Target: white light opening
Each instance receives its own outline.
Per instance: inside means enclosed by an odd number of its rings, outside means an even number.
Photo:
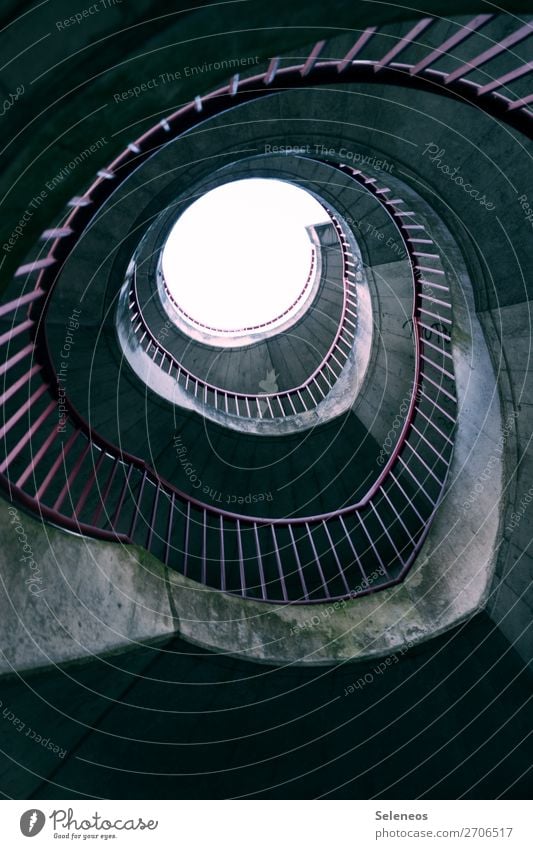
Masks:
[[[307,191],[290,183],[275,179],[251,178],[228,183],[208,192],[186,209],[170,232],[162,252],[162,271],[167,286],[176,304],[194,323],[228,333],[284,322],[301,309],[304,291],[309,280],[313,247],[307,227],[328,221],[329,217],[322,205]]]

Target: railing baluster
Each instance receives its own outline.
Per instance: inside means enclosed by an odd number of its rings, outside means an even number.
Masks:
[[[309,524],[306,521],[305,525],[308,536],[315,561],[319,574],[322,585],[324,589],[324,592],[327,598],[330,598],[331,596],[323,571],[319,556],[316,547]]]
[[[394,506],[384,486],[381,491],[384,497],[395,514],[402,527],[408,536],[413,546],[417,544],[416,543],[410,531],[407,526],[404,522],[401,514]]]
[[[412,430],[425,442],[433,453],[448,467],[449,463],[442,455],[432,444],[416,426],[412,422],[411,426]]]
[[[308,57],[300,72],[302,77],[306,77],[312,70],[315,65],[320,54],[325,44],[325,40],[321,40],[316,43]]]
[[[111,521],[111,527],[114,531],[117,527],[127,490],[129,486],[129,482],[134,468],[132,464],[130,464],[127,471],[125,480],[120,492],[119,499],[116,509]]]
[[[7,315],[18,310],[19,308],[40,298],[46,293],[42,288],[37,288],[24,295],[22,295],[0,306],[0,319]]]
[[[36,491],[35,498],[38,502],[42,499],[54,477],[68,455],[81,430],[74,430],[71,434],[65,445],[61,444],[59,452],[56,458],[40,486]]]
[[[370,506],[374,513],[378,521],[390,543],[398,558],[403,567],[405,566],[405,562],[401,554],[391,536],[387,528],[381,518],[375,506],[371,500]],[[398,518],[397,511],[394,511],[396,515],[396,518]]]
[[[365,29],[343,59],[339,63],[337,69],[340,74],[351,62],[373,35],[377,28],[378,27],[370,27]]]
[[[421,33],[433,22],[434,18],[422,18],[391,48],[381,60],[374,65],[374,70],[377,71],[386,66],[401,52],[413,42],[417,37]]]
[[[91,520],[92,526],[97,526],[100,516],[111,490],[119,463],[118,458],[114,458],[112,466],[105,487]]]
[[[48,435],[39,449],[31,458],[28,464],[23,472],[16,481],[15,484],[18,488],[22,488],[32,473],[34,473],[42,458],[46,455],[55,439],[58,437],[58,424]]]
[[[4,439],[6,435],[12,428],[33,406],[38,400],[48,389],[48,384],[43,383],[33,393],[19,408],[4,424],[0,429],[0,439]]]
[[[8,470],[11,463],[18,455],[23,448],[32,438],[39,429],[46,419],[50,416],[56,405],[55,401],[52,401],[31,425],[22,437],[4,459],[0,466],[0,474],[4,474]]]
[[[75,519],[79,516],[93,487],[99,471],[105,458],[105,453],[101,450],[99,458],[91,473],[73,510],[72,514],[72,518]]]
[[[409,475],[415,483],[418,489],[422,492],[433,507],[435,506],[435,502],[433,500],[429,495],[425,489],[423,485],[416,477],[407,464],[400,455],[398,459]]]
[[[221,513],[219,516],[219,530],[220,552],[220,568],[221,586],[221,590],[226,591],[226,565],[225,552],[223,516]]]
[[[418,407],[417,414],[423,417],[440,435],[451,447],[453,445],[453,441],[437,426],[433,420],[429,417]]]
[[[533,28],[530,22],[521,27],[513,33],[496,43],[491,47],[471,59],[451,72],[445,77],[444,82],[447,85],[459,78],[467,75],[473,70],[477,68],[504,52],[510,47],[522,41],[529,36],[533,34]]]
[[[275,57],[271,59],[269,66],[264,78],[264,85],[270,85],[274,79],[277,73],[280,63],[280,58]]]
[[[165,546],[164,563],[168,567],[170,558],[171,539],[174,515],[175,503],[175,493],[171,493],[171,496],[169,508],[169,513],[167,522]]]
[[[372,550],[384,573],[385,573],[389,579],[390,575],[387,568],[384,563],[375,545],[371,535],[369,533],[365,525],[360,512],[356,512],[355,514],[360,525],[364,533],[370,544]]]
[[[30,343],[0,365],[0,376],[4,375],[7,372],[15,365],[35,350],[33,343]]]
[[[403,498],[410,504],[413,510],[416,514],[418,518],[425,527],[426,521],[421,515],[414,503],[401,484],[394,474],[392,470],[389,473],[391,478],[402,494]]]
[[[407,448],[409,448],[416,458],[426,469],[429,474],[436,480],[439,485],[442,485],[442,481],[433,471],[407,439],[405,443]]]
[[[9,342],[20,334],[27,330],[34,325],[34,321],[31,319],[27,319],[19,324],[12,327],[7,331],[0,335],[0,346],[2,346],[7,342]]]
[[[278,542],[275,531],[275,525],[270,525],[273,542],[273,548],[282,590],[283,601],[288,601],[288,596],[283,567],[281,561]]]
[[[257,556],[261,594],[263,599],[266,600],[267,597],[266,592],[266,585],[263,562],[262,557],[259,539],[257,523],[254,522],[253,524],[255,544]]]
[[[147,471],[145,470],[142,475],[139,490],[138,497],[134,499],[133,514],[128,535],[129,538],[133,541],[135,531],[139,515],[147,477]]]
[[[91,443],[88,440],[67,477],[66,481],[55,501],[53,505],[54,510],[59,511],[67,494],[71,492],[71,488],[80,470],[91,447]]]
[[[154,497],[151,514],[150,518],[149,529],[146,542],[146,548],[149,552],[151,550],[152,542],[155,528],[157,511],[160,493],[160,485],[157,481]]]
[[[207,571],[207,512],[205,508],[203,509],[202,536],[201,561],[201,580],[204,585],[206,583]]]
[[[242,540],[241,533],[241,523],[239,519],[236,520],[237,540],[238,550],[239,566],[239,570],[241,589],[241,595],[244,596],[246,595],[246,583],[244,567],[244,562]]]
[[[189,550],[190,526],[191,506],[191,502],[187,500],[187,506],[185,523],[184,536],[184,552],[183,575],[187,577],[188,568]]]
[[[54,257],[48,256],[47,257],[24,264],[17,268],[14,275],[15,278],[45,269],[56,263],[57,261]]]
[[[288,527],[290,539],[296,562],[304,599],[308,601],[309,596],[306,583],[299,553],[297,547],[292,527],[290,524]]]
[[[439,46],[432,51],[410,69],[410,75],[417,74],[435,62],[448,52],[467,38],[476,30],[493,17],[491,14],[482,14],[477,16],[470,21],[462,25],[459,25],[459,29]]]
[[[328,540],[330,548],[336,563],[338,571],[344,586],[346,594],[349,594],[350,592],[349,586],[339,557],[336,550],[336,547],[331,536],[329,529],[328,524],[326,520],[322,520],[322,524]]]

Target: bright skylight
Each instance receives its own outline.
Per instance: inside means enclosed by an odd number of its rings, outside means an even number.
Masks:
[[[305,286],[310,271],[312,245],[305,226],[328,221],[327,213],[314,197],[305,190],[280,180],[251,178],[228,183],[208,192],[185,210],[172,229],[163,250],[162,267],[166,282],[177,304],[196,322],[226,331],[235,331],[269,322],[281,315],[297,300]]]

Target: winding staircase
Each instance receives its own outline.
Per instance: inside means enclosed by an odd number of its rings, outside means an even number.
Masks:
[[[124,241],[128,262],[116,262],[101,284],[102,299],[110,299],[105,321],[91,324],[83,313],[84,268],[73,261],[98,236],[98,222],[110,222],[118,191],[127,192],[131,180],[142,179],[143,168],[158,170],[158,156],[205,122],[222,119],[247,104],[266,109],[274,96],[317,88],[335,97],[335,88],[356,85],[412,88],[483,111],[518,132],[531,136],[533,98],[526,86],[532,63],[513,51],[532,42],[530,22],[512,30],[491,47],[480,47],[480,35],[498,16],[478,15],[455,23],[426,17],[406,25],[402,36],[392,38],[374,26],[362,31],[340,59],[324,58],[339,47],[320,40],[299,65],[273,58],[264,72],[246,77],[235,74],[228,84],[206,95],[200,95],[135,139],[97,177],[84,193],[72,198],[63,222],[43,232],[41,245],[18,271],[0,308],[3,356],[1,389],[3,459],[0,480],[9,498],[37,516],[70,532],[121,543],[138,543],[170,567],[195,581],[246,598],[275,603],[307,604],[362,596],[400,583],[415,562],[445,491],[454,445],[458,409],[453,360],[453,303],[439,243],[434,239],[409,190],[403,195],[384,172],[348,164],[333,151],[326,156],[312,151],[297,158],[304,160],[305,184],[321,198],[334,224],[340,259],[336,289],[337,311],[331,306],[328,342],[304,378],[272,391],[241,391],[200,360],[196,371],[191,354],[192,348],[164,342],[154,329],[151,296],[142,295],[138,269],[130,260],[154,217]],[[411,371],[404,413],[389,452],[380,451],[379,432],[347,412],[334,439],[343,440],[344,452],[336,459],[346,485],[336,504],[330,499],[311,499],[312,512],[304,511],[299,503],[274,499],[269,505],[255,503],[240,512],[224,509],[181,483],[175,453],[169,443],[177,433],[185,444],[194,444],[211,417],[218,439],[232,442],[235,457],[245,444],[264,452],[263,465],[269,465],[269,444],[259,433],[243,437],[235,431],[257,420],[289,424],[303,414],[317,412],[306,450],[319,457],[320,411],[357,352],[357,328],[361,319],[355,285],[361,272],[355,251],[360,248],[366,270],[378,264],[383,241],[362,240],[372,227],[400,246],[407,273],[388,287],[398,289],[397,304],[407,305],[393,319]],[[151,388],[129,394],[138,378],[124,362],[114,328],[116,306],[121,292],[131,324],[131,337],[156,374],[160,372],[196,403],[193,411],[162,401]],[[66,280],[75,279],[77,267],[82,267],[80,291],[73,293],[71,303],[82,308],[75,355],[82,358],[63,384],[60,375],[66,325],[51,327],[50,316],[65,308]],[[258,158],[239,151],[235,158],[250,174],[290,172],[290,157],[262,156]],[[144,416],[155,417],[159,435],[136,447],[123,422],[140,416],[139,398],[145,398]],[[354,444],[369,439],[357,462],[351,452]],[[85,382],[96,378],[97,394],[88,399]],[[215,168],[209,179],[227,179],[225,167]],[[290,359],[290,349],[278,338],[282,358]],[[94,258],[94,278],[99,286],[102,268]],[[524,93],[509,96],[508,83]],[[222,488],[224,472],[221,468],[215,487]],[[367,382],[359,389],[363,397],[372,387]],[[317,466],[317,489],[321,492],[320,466]],[[243,478],[238,489],[250,491]]]

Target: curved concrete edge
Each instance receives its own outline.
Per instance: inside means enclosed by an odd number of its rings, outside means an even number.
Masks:
[[[275,337],[289,330],[297,324],[314,303],[322,280],[322,250],[317,230],[319,224],[307,226],[307,232],[314,249],[314,268],[304,289],[298,299],[298,306],[287,319],[274,319],[271,324],[252,332],[224,336],[222,333],[210,332],[203,329],[185,316],[171,299],[166,289],[165,280],[162,268],[162,252],[158,260],[156,271],[156,286],[161,304],[166,314],[171,321],[184,335],[204,345],[223,349],[230,348],[248,347],[264,340]]]
[[[266,436],[280,436],[313,428],[341,415],[352,408],[365,381],[369,365],[374,335],[372,311],[372,299],[359,247],[350,229],[346,227],[350,248],[354,258],[356,295],[359,308],[354,333],[354,339],[347,359],[336,381],[324,399],[313,410],[275,419],[250,419],[230,414],[203,403],[201,395],[197,397],[185,391],[175,378],[156,365],[139,343],[129,319],[129,286],[133,265],[129,266],[127,276],[118,296],[116,331],[119,345],[126,361],[136,376],[158,395],[173,404],[195,412],[223,426],[237,431]]]
[[[180,632],[185,638],[199,645],[265,663],[324,665],[337,662],[360,661],[393,655],[430,639],[463,622],[486,606],[497,558],[500,534],[504,472],[503,451],[513,422],[502,422],[499,395],[493,367],[482,329],[475,313],[472,287],[461,254],[448,231],[436,216],[428,216],[431,229],[437,228],[440,247],[445,249],[447,274],[454,300],[453,353],[460,413],[446,493],[439,506],[420,555],[402,585],[354,600],[315,605],[270,606],[221,594],[187,594],[185,608],[180,613]],[[171,584],[183,586],[183,579],[172,574]]]
[[[453,627],[485,606],[494,571],[500,535],[505,449],[515,421],[502,422],[494,368],[474,309],[472,288],[459,250],[441,221],[428,213],[428,221],[447,257],[447,276],[453,291],[455,323],[453,349],[460,414],[447,491],[440,504],[419,557],[403,583],[391,589],[352,600],[320,605],[268,605],[232,596],[199,585],[166,568],[142,549],[80,538],[42,524],[5,503],[0,502],[0,529],[4,543],[1,558],[0,637],[3,648],[0,673],[34,669],[153,643],[177,633],[190,642],[229,655],[269,664],[326,664],[363,660],[400,653]]]

